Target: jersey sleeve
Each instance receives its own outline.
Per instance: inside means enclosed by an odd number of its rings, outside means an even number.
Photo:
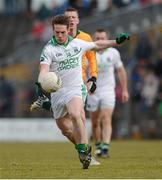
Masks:
[[[45,46],[41,53],[40,58],[40,64],[46,64],[50,65],[52,61],[52,56],[51,55],[50,48],[47,46]]]
[[[82,49],[83,53],[85,53],[85,52],[90,50],[96,47],[95,43],[93,42],[88,42],[78,39],[79,41],[79,43]]]
[[[123,65],[120,54],[118,50],[114,49],[113,54],[114,58],[114,62],[115,68],[120,68],[122,65],[123,67]]]

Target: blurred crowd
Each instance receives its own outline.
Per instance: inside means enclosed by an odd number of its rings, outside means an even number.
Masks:
[[[14,107],[15,107],[14,103],[16,99],[14,99],[15,97],[15,92],[14,87],[4,76],[0,76],[0,116],[3,117],[14,117],[15,115],[15,111]]]
[[[150,42],[149,37],[145,35],[147,34],[142,34],[139,38],[139,39],[137,43],[134,55],[135,60],[136,58],[136,63],[131,73],[130,85],[131,99],[131,112],[133,113],[131,117],[132,124],[134,124],[134,127],[139,127],[144,131],[147,129],[146,126],[149,126],[152,137],[155,133],[156,135],[156,130],[158,123],[155,123],[156,120],[162,118],[162,39],[158,39],[155,46]],[[135,131],[140,131],[139,129],[135,128]]]
[[[80,18],[85,17],[89,15],[93,15],[97,13],[105,13],[113,11],[116,9],[119,9],[125,7],[141,5],[144,6],[150,4],[154,4],[161,3],[162,1],[160,0],[43,0],[22,0],[2,0],[0,4],[3,8],[1,8],[1,12],[5,14],[6,16],[10,16],[19,15],[24,13],[28,16],[30,17],[34,15],[36,15],[39,19],[43,20],[51,16],[58,14],[63,13],[66,8],[71,7],[78,9],[80,16]]]

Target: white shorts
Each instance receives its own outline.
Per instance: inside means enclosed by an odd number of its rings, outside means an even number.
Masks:
[[[99,94],[93,93],[95,94],[89,95],[87,97],[86,110],[91,111],[95,111],[108,108],[113,109],[114,109],[115,105],[115,95],[114,93],[110,94],[106,93]]]
[[[65,116],[67,113],[67,109],[66,104],[74,97],[79,97],[85,101],[85,97],[83,97],[87,95],[87,91],[85,87],[84,86],[83,84],[82,87],[77,87],[73,89],[71,88],[62,88],[60,89],[56,92],[51,94],[51,102],[53,114],[54,119],[58,119]]]

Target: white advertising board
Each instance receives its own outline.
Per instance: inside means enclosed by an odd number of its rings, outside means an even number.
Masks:
[[[67,141],[67,139],[63,136],[61,132],[58,128],[54,120],[52,119],[31,119],[23,118],[19,119],[11,118],[2,118],[4,119],[0,119],[0,140],[1,142],[12,141],[20,141],[24,142],[39,141],[37,142],[44,141],[52,141],[50,142],[57,141]],[[90,123],[91,122],[87,121],[87,130],[89,134],[90,132]]]

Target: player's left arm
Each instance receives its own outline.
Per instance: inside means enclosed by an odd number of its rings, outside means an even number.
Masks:
[[[95,77],[97,80],[98,72],[97,63],[96,56],[96,52],[94,51],[88,51],[87,50],[86,55],[88,61],[89,69],[90,77]]]
[[[41,109],[41,108],[45,109],[49,111],[51,110],[51,102],[49,100],[49,94],[45,93],[42,89],[41,84],[40,82],[42,77],[43,77],[45,73],[49,72],[49,65],[47,64],[40,64],[39,72],[38,81],[35,83],[36,87],[36,93],[38,97],[37,100],[32,103],[30,107],[30,111],[33,111],[37,109]]]
[[[115,46],[117,46],[125,42],[125,41],[130,39],[130,35],[127,33],[122,33],[118,35],[115,40],[102,40],[96,41],[94,42],[95,44],[95,48],[93,49],[97,50],[100,50]]]
[[[43,77],[45,73],[49,72],[49,67],[51,67],[47,64],[40,64],[39,71],[38,82],[40,82],[42,77]]]
[[[96,56],[96,52],[93,50],[89,51],[88,50],[85,54],[86,57],[88,61],[89,69],[90,77],[95,77],[97,80],[98,72],[97,63]],[[93,41],[91,37],[92,36],[89,36],[88,41],[91,42]]]
[[[127,102],[129,98],[129,96],[127,84],[127,76],[124,66],[122,66],[124,65],[120,66],[117,70],[118,77],[122,88],[122,102]]]
[[[91,77],[87,80],[87,75],[86,71],[87,67],[86,63],[86,59],[85,54],[82,58],[82,77],[85,84],[89,93],[89,94],[94,93],[97,87],[96,82],[97,78],[93,76]]]
[[[94,93],[97,87],[96,84],[98,74],[98,70],[97,65],[96,55],[95,51],[87,51],[86,54],[86,56],[88,60],[88,65],[89,69],[90,77],[87,81],[87,86],[89,93]]]
[[[49,95],[47,94],[42,90],[41,83],[40,84],[42,77],[43,77],[45,73],[49,72],[49,65],[47,64],[40,64],[39,70],[38,81],[34,84],[36,84],[36,92],[38,96],[38,99],[40,97],[44,97],[44,95],[47,96]]]

